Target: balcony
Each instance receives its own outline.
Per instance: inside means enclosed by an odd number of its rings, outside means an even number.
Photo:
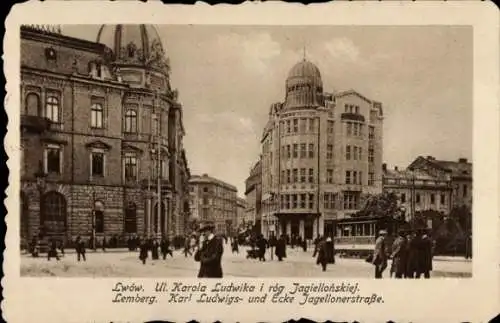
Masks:
[[[51,128],[51,124],[50,120],[44,117],[35,116],[31,115],[21,115],[21,130],[23,130],[32,133],[37,133],[39,134],[49,130],[53,130]]]
[[[365,122],[365,118],[363,115],[354,113],[342,113],[341,116],[341,120],[349,120],[361,122]]]

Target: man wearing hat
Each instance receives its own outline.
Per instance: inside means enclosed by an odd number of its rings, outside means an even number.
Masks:
[[[385,242],[385,238],[387,234],[387,230],[379,230],[379,236],[376,240],[375,245],[372,263],[375,265],[375,279],[381,279],[383,271],[387,268],[387,258]]]
[[[198,231],[200,234],[200,241],[198,249],[195,254],[194,259],[200,263],[200,267],[198,275],[198,278],[222,278],[223,276],[221,261],[223,250],[223,244],[222,239],[214,234],[215,227],[213,223],[207,222],[206,223],[202,223]]]
[[[392,247],[392,252],[391,259],[392,257],[391,269],[391,273],[394,273],[395,278],[401,278],[405,275],[407,266],[406,267],[407,255],[407,248],[406,231],[402,227],[398,231],[398,237],[394,241]]]

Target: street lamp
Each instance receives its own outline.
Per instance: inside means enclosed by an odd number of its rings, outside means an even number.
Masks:
[[[36,174],[35,173],[36,180],[36,184],[38,189],[39,195],[39,214],[40,220],[44,211],[43,213],[43,208],[42,197],[46,187],[46,179],[47,175],[44,170],[42,161],[39,161],[39,168]],[[42,221],[43,225],[40,228],[40,237],[43,238],[45,234],[45,230],[44,226],[46,221]],[[30,226],[29,222],[28,223],[28,229]],[[29,221],[29,217],[28,216],[28,222]]]

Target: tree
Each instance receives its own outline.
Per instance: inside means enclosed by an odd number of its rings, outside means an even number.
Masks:
[[[366,200],[362,208],[356,215],[359,216],[369,216],[382,217],[399,218],[400,214],[400,210],[398,204],[398,198],[396,194],[392,192],[384,192],[380,194],[371,195],[367,196]]]

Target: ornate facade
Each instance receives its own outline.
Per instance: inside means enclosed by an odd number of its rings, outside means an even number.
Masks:
[[[320,71],[314,64],[304,59],[290,70],[285,86],[286,93],[284,102],[273,104],[269,112],[269,119],[262,135],[262,198],[263,202],[262,231],[264,235],[277,234],[299,235],[311,240],[319,234],[335,235],[335,220],[348,217],[359,210],[364,195],[382,192],[382,132],[383,116],[381,103],[369,99],[353,90],[329,94],[324,91]]]
[[[183,143],[185,132],[182,119],[183,107],[177,100],[177,91],[171,88],[169,76],[170,68],[161,40],[154,26],[140,25],[102,25],[94,42],[65,36],[52,29],[24,25],[21,29],[21,175],[21,233],[23,238],[28,239],[35,235],[63,237],[72,240],[77,235],[99,239],[103,237],[137,235],[182,235],[189,211],[188,182],[190,175]]]

